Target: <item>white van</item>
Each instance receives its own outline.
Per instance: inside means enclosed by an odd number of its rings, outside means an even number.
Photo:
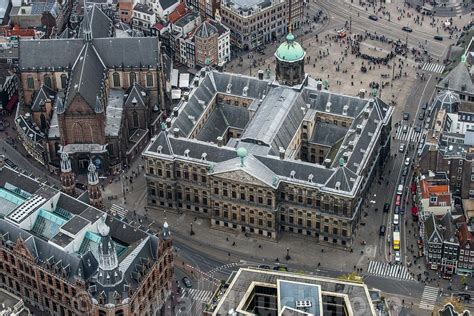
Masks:
[[[403,185],[399,184],[401,185],[398,185],[397,191],[397,195],[402,195],[403,193]]]
[[[399,214],[394,214],[393,220],[393,224],[396,225],[400,224],[399,223]]]

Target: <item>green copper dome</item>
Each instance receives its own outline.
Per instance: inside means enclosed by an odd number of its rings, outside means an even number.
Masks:
[[[298,61],[304,58],[305,54],[304,50],[299,43],[295,41],[295,36],[291,33],[289,33],[286,38],[286,41],[281,44],[280,45],[274,55],[280,60],[289,62],[293,62]]]

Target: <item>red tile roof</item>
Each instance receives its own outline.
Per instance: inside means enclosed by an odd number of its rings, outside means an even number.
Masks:
[[[186,7],[184,3],[182,2],[181,2],[172,13],[169,14],[168,19],[170,23],[174,23],[180,18],[186,14]]]

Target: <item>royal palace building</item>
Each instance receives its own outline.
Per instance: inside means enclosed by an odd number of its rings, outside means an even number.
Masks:
[[[164,224],[162,233],[158,235],[151,234],[133,226],[89,204],[91,190],[80,195],[77,199],[11,169],[3,164],[3,157],[0,158],[0,287],[21,298],[25,304],[48,315],[139,316],[161,315],[165,302],[171,294],[173,267],[172,242],[167,224]],[[95,166],[91,163],[89,169],[89,185],[94,186],[97,181]],[[70,168],[67,155],[63,154],[63,164]]]
[[[209,218],[213,227],[277,239],[284,231],[310,236],[318,240],[345,246],[353,242],[355,231],[361,217],[361,210],[367,190],[389,152],[392,108],[377,98],[366,99],[341,95],[324,90],[323,85],[304,75],[298,85],[286,86],[275,80],[264,80],[261,72],[258,79],[238,74],[223,73],[203,68],[193,82],[194,87],[166,121],[167,127],[154,138],[144,153],[149,205],[159,208],[181,211]],[[282,56],[294,56],[299,61],[300,55],[293,52],[286,54],[283,50],[303,49],[298,45],[282,45],[276,53],[277,63],[282,63]],[[281,73],[277,78],[295,78],[301,68],[300,63],[295,63],[296,71],[289,77]],[[294,61],[287,57],[287,64]],[[282,69],[292,69],[286,65]],[[291,35],[288,40],[295,41]]]

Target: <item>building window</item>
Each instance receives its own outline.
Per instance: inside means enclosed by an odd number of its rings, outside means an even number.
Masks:
[[[120,87],[120,76],[118,72],[114,72],[112,78],[113,76],[113,83],[114,87]]]
[[[133,127],[138,128],[139,126],[139,120],[138,115],[136,111],[133,111],[132,115],[133,117]]]
[[[129,76],[130,86],[132,86],[136,81],[136,73],[132,72],[130,72]]]
[[[152,87],[154,85],[153,74],[150,72],[149,71],[146,75],[146,81],[147,87]]]
[[[45,75],[44,78],[44,83],[47,87],[52,88],[52,80],[50,76],[49,75]]]
[[[27,77],[27,85],[28,89],[34,89],[34,81],[33,77]]]
[[[60,78],[61,80],[61,87],[62,89],[66,89],[67,85],[67,76],[66,74],[62,74]]]

